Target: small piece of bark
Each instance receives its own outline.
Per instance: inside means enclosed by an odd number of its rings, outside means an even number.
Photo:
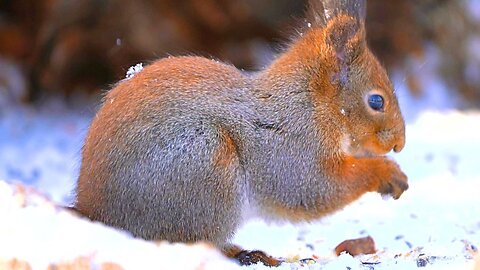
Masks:
[[[346,240],[341,243],[335,248],[335,252],[338,257],[342,252],[346,252],[351,255],[354,256],[361,254],[373,254],[376,252],[375,245],[373,238],[369,236],[367,236],[367,237],[355,239]]]

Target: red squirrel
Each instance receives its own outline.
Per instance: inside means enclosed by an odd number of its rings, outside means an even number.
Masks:
[[[405,126],[393,87],[385,71],[367,46],[365,36],[365,0],[311,0],[309,6],[309,23],[300,36],[264,70],[254,74],[245,74],[229,64],[200,57],[169,57],[153,62],[131,78],[121,81],[106,95],[102,106],[91,123],[83,149],[80,173],[76,190],[75,210],[90,218],[130,232],[135,236],[150,240],[167,240],[173,242],[187,242],[206,241],[212,243],[229,256],[237,258],[244,264],[260,261],[268,265],[277,265],[281,262],[259,251],[247,252],[229,242],[236,230],[251,214],[270,219],[282,219],[294,222],[314,220],[340,209],[367,192],[389,194],[397,200],[408,187],[407,178],[396,163],[384,155],[391,151],[400,152],[405,145]]]

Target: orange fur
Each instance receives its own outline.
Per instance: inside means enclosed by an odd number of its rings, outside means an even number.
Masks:
[[[237,146],[233,139],[228,133],[227,131],[223,130],[220,134],[221,140],[222,142],[216,153],[217,154],[213,157],[214,161],[219,167],[228,168],[236,158],[238,154],[237,153]]]

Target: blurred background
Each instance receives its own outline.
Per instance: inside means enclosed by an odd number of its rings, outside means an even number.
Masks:
[[[0,0],[0,105],[16,103],[38,104],[52,96],[59,97],[70,105],[82,105],[85,100],[97,100],[102,90],[110,89],[111,84],[123,78],[129,67],[140,62],[146,63],[168,55],[196,54],[229,62],[244,70],[257,70],[267,65],[295,33],[295,26],[306,23],[302,18],[307,0],[84,0]],[[367,24],[369,44],[390,73],[397,73],[399,84],[405,84],[412,96],[435,95],[436,88],[422,82],[423,65],[432,64],[434,73],[447,92],[455,96],[456,107],[463,108],[480,107],[480,10],[478,0],[390,0],[368,0]]]
[[[304,29],[308,22],[303,19],[307,0],[0,0],[0,183],[21,183],[34,188],[62,205],[71,204],[79,167],[83,142],[91,120],[100,105],[102,95],[116,82],[124,78],[128,69],[138,63],[148,64],[156,59],[170,55],[200,55],[228,62],[248,72],[263,69],[298,34],[295,29]],[[314,246],[323,259],[342,240],[372,234],[379,249],[380,268],[402,268],[397,262],[397,256],[403,254],[412,260],[412,269],[416,269],[420,260],[434,263],[446,259],[448,267],[442,269],[468,269],[449,265],[451,258],[465,264],[465,247],[480,246],[479,154],[480,150],[480,0],[368,0],[367,36],[370,46],[391,75],[407,125],[407,143],[403,153],[392,155],[409,177],[410,190],[398,201],[382,202],[374,193],[348,210],[316,223],[310,228],[289,226],[285,229],[253,223],[234,240],[245,248],[262,249],[273,255],[297,254],[300,249],[312,254]],[[26,228],[27,238],[44,224],[36,213],[28,211],[35,219],[17,218],[16,211],[1,220],[18,222],[18,228]],[[49,258],[35,249],[36,245],[15,239],[13,245],[5,244],[0,232],[0,241],[9,255],[13,246],[27,252],[34,249],[35,258]],[[61,238],[41,233],[41,241]],[[74,243],[66,237],[63,249]],[[11,223],[7,222],[7,235],[11,234]],[[333,269],[346,268],[338,263]]]

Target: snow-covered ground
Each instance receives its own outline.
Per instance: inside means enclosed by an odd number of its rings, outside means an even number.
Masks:
[[[81,270],[96,269],[110,270],[131,269],[196,269],[201,265],[208,269],[235,269],[236,265],[222,256],[220,252],[208,245],[200,244],[190,246],[180,243],[172,245],[165,242],[154,243],[132,238],[129,234],[107,227],[99,223],[92,223],[60,208],[35,191],[20,185],[10,185],[0,180],[0,215],[2,219],[0,223],[0,270],[52,269],[77,269]]]
[[[408,95],[399,76],[399,98],[407,120],[407,145],[401,153],[392,155],[399,163],[409,178],[410,189],[397,201],[382,198],[377,194],[368,194],[339,212],[310,224],[266,224],[260,220],[254,220],[244,225],[234,238],[234,242],[248,249],[261,249],[274,256],[286,258],[289,263],[282,264],[281,269],[295,269],[304,267],[310,269],[413,269],[424,266],[434,269],[474,269],[474,257],[480,242],[480,135],[480,111],[461,112],[454,109],[457,103],[426,69],[422,69],[424,83],[437,89],[416,101]],[[95,106],[86,107],[81,110],[68,110],[60,103],[53,101],[39,109],[12,105],[5,101],[0,108],[0,178],[10,183],[21,182],[47,195],[58,204],[69,204],[78,169],[82,142],[91,118],[96,110]],[[206,263],[204,267],[223,269],[236,266],[223,261],[208,251],[178,247],[158,246],[138,240],[132,241],[124,234],[84,221],[77,225],[68,225],[78,218],[55,211],[34,210],[36,206],[26,207],[7,207],[0,205],[0,220],[9,220],[9,222],[0,221],[0,269],[2,260],[15,255],[24,260],[34,260],[33,266],[46,265],[40,258],[60,261],[72,258],[73,251],[83,256],[92,256],[92,252],[112,259],[123,258],[126,253],[133,261],[124,261],[119,265],[126,267],[138,258],[142,263],[151,262],[153,267],[158,261],[149,261],[145,255],[166,252],[166,258],[181,261],[187,256],[211,258],[214,263]],[[376,242],[377,254],[354,257],[345,254],[337,258],[333,252],[334,247],[344,240],[371,235]],[[3,197],[12,195],[12,187],[0,182],[0,204],[15,203]],[[84,239],[90,239],[95,242],[75,248],[78,236],[92,233]],[[39,247],[38,254],[21,246]],[[305,258],[314,258],[316,263],[301,261]],[[253,265],[250,269],[264,269],[263,265]],[[37,244],[47,239],[51,241],[46,245]],[[182,265],[169,264],[169,268]]]

